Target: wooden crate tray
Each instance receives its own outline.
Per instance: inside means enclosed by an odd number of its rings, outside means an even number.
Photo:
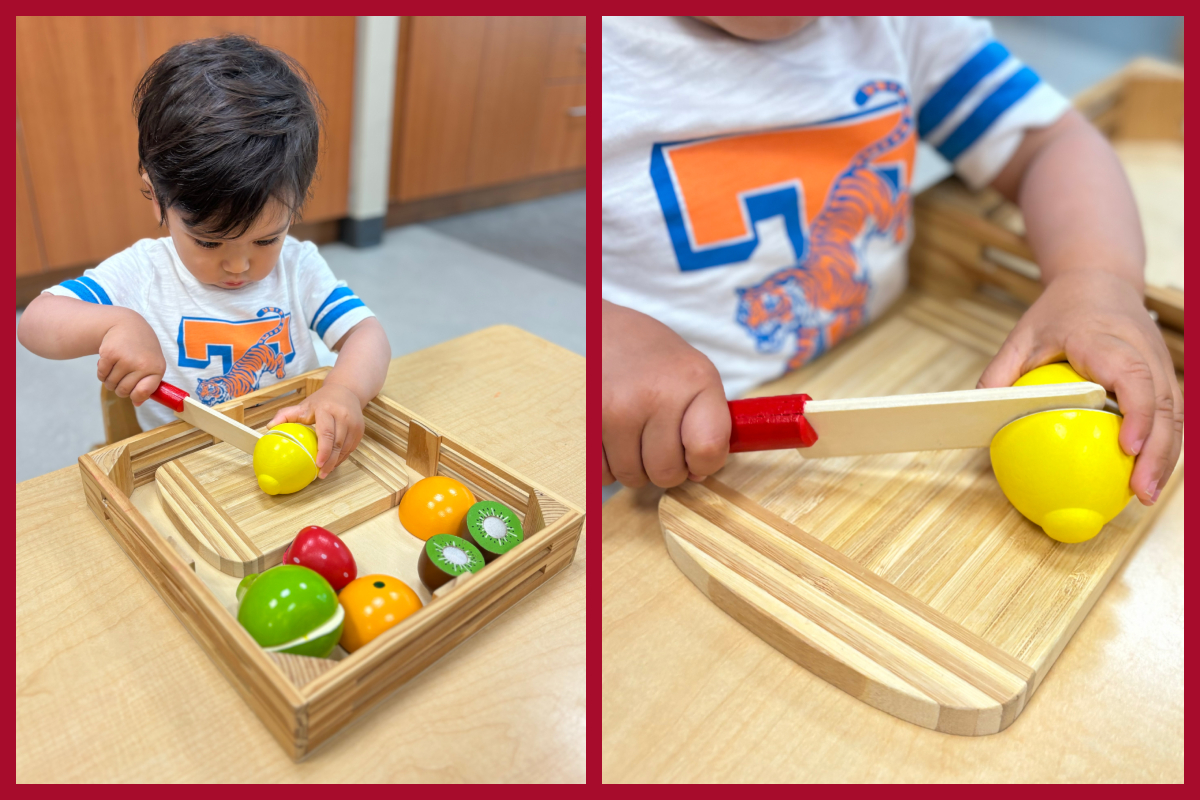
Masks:
[[[409,483],[403,459],[366,437],[357,449],[324,480],[317,480],[294,494],[271,496],[258,489],[251,456],[223,442],[163,464],[156,472],[156,482],[164,510],[186,542],[206,561],[228,575],[241,577],[279,564],[284,551],[300,529],[315,524],[338,534],[396,505]]]
[[[669,490],[660,501],[659,513],[668,552],[680,569],[720,608],[802,666],[868,704],[916,724],[953,734],[976,735],[1001,731],[1015,720],[1155,513],[1134,500],[1092,540],[1078,544],[1056,543],[1010,506],[995,481],[986,449],[805,460],[799,451],[737,453],[715,477]],[[888,314],[820,360],[771,385],[772,393],[795,391],[825,399],[970,389],[1017,319],[1018,313],[984,296],[938,299],[910,291]],[[1183,483],[1182,457],[1162,497]]]
[[[479,499],[497,500],[511,507],[521,519],[527,537],[522,543],[475,574],[448,583],[431,596],[416,578],[415,565],[421,542],[405,532],[392,509],[353,521],[342,532],[353,545],[361,575],[376,571],[403,579],[427,602],[425,607],[349,656],[338,648],[331,659],[319,659],[266,653],[235,620],[237,578],[213,566],[174,523],[154,483],[157,470],[183,459],[219,447],[210,436],[180,420],[79,457],[86,501],[101,522],[288,754],[297,761],[384,700],[388,695],[572,562],[584,519],[580,509],[448,436],[387,398],[376,397],[364,411],[366,430],[357,467],[374,475],[370,480],[381,487],[377,472],[385,467],[394,485],[442,474],[463,481]],[[267,423],[280,407],[293,404],[320,386],[327,368],[289,379],[217,408],[254,427]]]
[[[1147,247],[1145,304],[1156,318],[1177,370],[1184,370],[1183,237],[1184,180],[1183,163],[1183,68],[1149,59],[1137,59],[1110,78],[1079,94],[1073,104],[1111,141],[1128,175],[1141,216]],[[993,285],[1023,304],[1030,304],[1041,294],[1040,271],[1025,237],[1024,221],[1018,208],[992,189],[973,192],[954,176],[921,193],[914,202],[915,235],[909,258],[910,283],[935,297],[969,293],[982,284]]]

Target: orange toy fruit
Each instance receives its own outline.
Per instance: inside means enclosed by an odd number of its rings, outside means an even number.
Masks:
[[[374,574],[360,577],[346,585],[337,596],[344,612],[343,630],[339,643],[348,652],[354,652],[422,607],[421,598],[407,585],[395,577],[379,574]]]
[[[461,482],[445,476],[435,476],[422,479],[411,486],[402,497],[398,510],[400,522],[408,532],[424,541],[437,534],[456,534],[469,509],[477,501],[471,491]]]

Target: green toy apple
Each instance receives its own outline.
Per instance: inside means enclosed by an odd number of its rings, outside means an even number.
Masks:
[[[238,586],[237,595],[239,600],[238,621],[265,650],[322,658],[327,657],[339,641],[343,628],[344,612],[332,587],[321,575],[306,567],[281,564],[262,573],[247,575]]]

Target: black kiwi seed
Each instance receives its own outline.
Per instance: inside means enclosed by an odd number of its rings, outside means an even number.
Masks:
[[[461,537],[450,534],[438,534],[429,538],[421,550],[418,562],[418,574],[425,587],[432,591],[464,573],[477,571],[485,565],[484,557],[472,543]]]
[[[474,543],[482,553],[485,562],[489,562],[509,551],[523,540],[523,530],[520,520],[512,510],[504,504],[493,501],[481,501],[471,506],[464,518],[460,535]]]

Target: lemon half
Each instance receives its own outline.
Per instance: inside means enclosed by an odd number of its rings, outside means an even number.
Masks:
[[[990,448],[992,467],[1003,493],[1017,510],[1058,542],[1075,543],[1091,539],[1126,506],[1133,496],[1129,484],[1135,458],[1122,452],[1117,440],[1123,417],[1112,412],[1090,409],[1061,409],[1035,413],[1010,422],[993,437]],[[1015,385],[1067,383],[1085,380],[1064,362],[1039,367],[1018,380]]]
[[[319,471],[316,463],[317,439],[315,432],[307,426],[299,423],[282,423],[261,437],[255,447],[253,455],[253,466],[260,488],[269,495],[288,494],[300,491],[315,479]]]

